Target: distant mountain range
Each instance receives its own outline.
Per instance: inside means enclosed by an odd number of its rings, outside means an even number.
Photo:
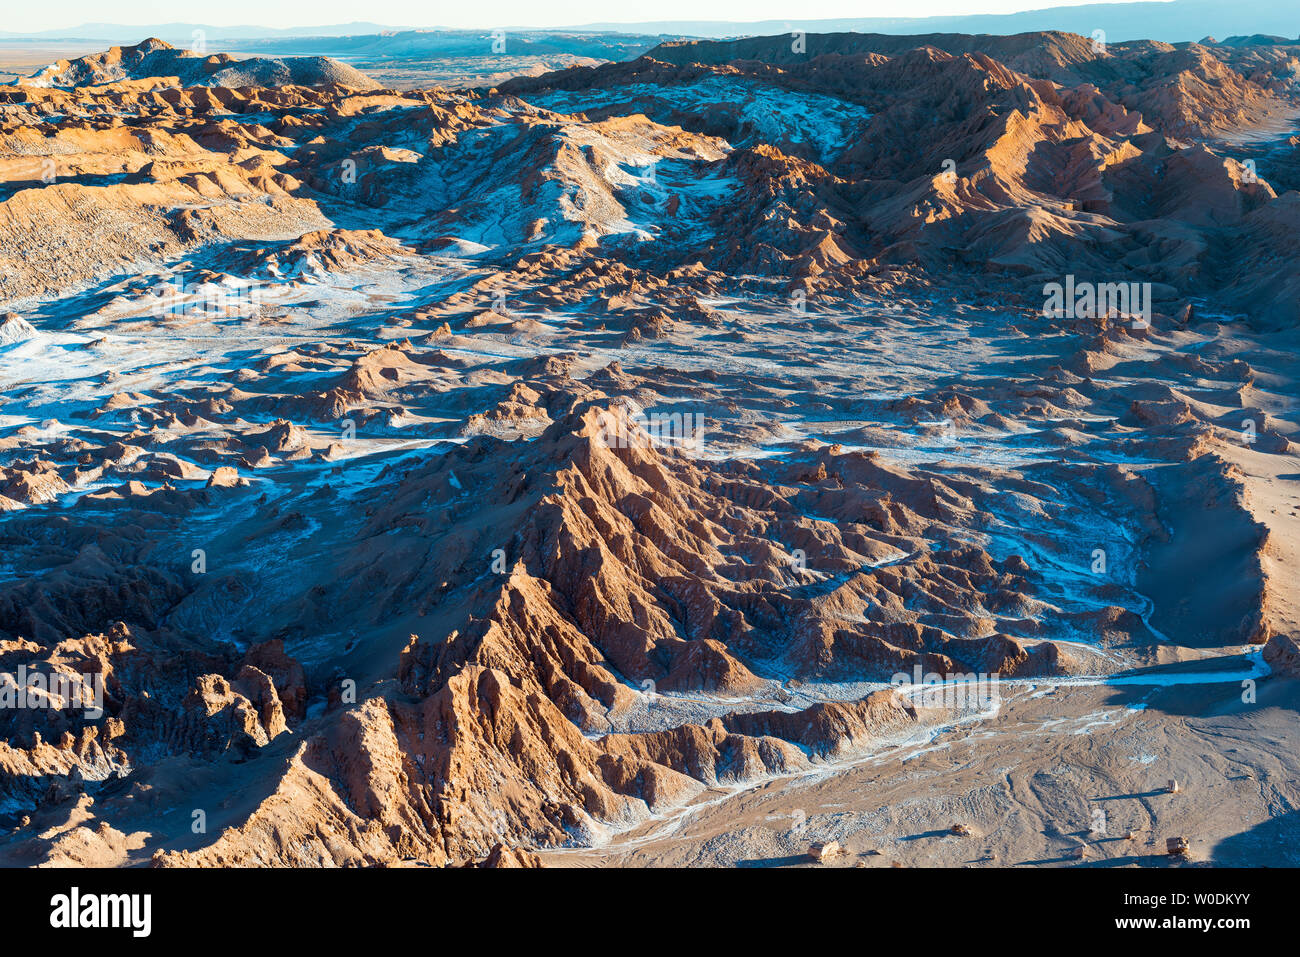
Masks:
[[[612,33],[641,36],[714,38],[780,34],[796,29],[811,32],[866,32],[898,35],[940,33],[1003,34],[1056,30],[1088,35],[1102,29],[1110,41],[1146,39],[1174,42],[1256,35],[1290,38],[1300,35],[1300,18],[1293,0],[1262,0],[1237,6],[1218,0],[1165,0],[1161,2],[1098,3],[1025,11],[1020,13],[910,18],[855,18],[758,21],[754,22],[673,20],[630,23],[603,22],[552,28],[505,26],[508,31],[533,35]],[[133,25],[99,23],[33,33],[0,32],[0,40],[22,41],[59,40],[94,41],[112,45],[133,44],[150,35],[174,44],[191,44],[195,31],[203,31],[205,40],[231,49],[251,43],[265,50],[310,38],[347,38],[374,47],[384,35],[400,35],[408,46],[420,46],[419,35],[428,36],[433,47],[457,37],[478,37],[501,25],[487,23],[475,30],[389,26],[367,22],[276,29],[256,26],[218,26],[196,23]]]
[[[595,31],[614,29],[639,33],[721,37],[744,35],[770,35],[798,29],[810,32],[861,32],[899,35],[945,33],[1009,35],[1028,32],[1056,30],[1090,36],[1096,29],[1104,30],[1109,41],[1144,39],[1178,42],[1259,34],[1290,38],[1300,35],[1300,13],[1294,0],[1265,0],[1237,6],[1218,0],[1167,0],[1163,2],[1097,3],[1025,11],[1020,13],[911,18],[847,18],[823,20],[771,20],[748,23],[692,21],[667,21],[632,23],[592,23],[575,29]]]
[[[217,26],[208,24],[176,22],[172,23],[145,25],[131,25],[104,23],[89,23],[74,27],[28,33],[18,33],[0,30],[0,40],[90,40],[104,42],[113,45],[134,44],[147,37],[155,37],[173,44],[190,44],[195,30],[203,30],[208,41],[310,37],[330,37],[377,34],[391,31],[396,28],[363,21],[337,25],[285,28],[273,28],[249,25],[239,26]]]

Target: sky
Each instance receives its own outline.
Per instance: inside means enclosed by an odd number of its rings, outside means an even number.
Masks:
[[[62,0],[55,4],[22,3],[6,0],[1,29],[11,32],[30,32],[66,28],[90,22],[134,25],[187,22],[224,26],[245,25],[284,27],[337,24],[363,21],[395,26],[427,27],[564,26],[598,22],[607,23],[679,20],[717,20],[743,22],[763,20],[795,21],[837,18],[907,17],[1009,13],[1099,0],[912,0],[904,5],[892,0],[659,0],[653,3],[613,4],[606,0],[478,0],[472,3],[420,0],[307,0],[224,0],[220,4],[178,3],[172,0]]]

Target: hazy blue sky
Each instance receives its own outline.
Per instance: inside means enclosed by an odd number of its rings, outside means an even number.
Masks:
[[[45,4],[4,1],[5,13],[0,30],[23,32],[62,28],[89,22],[148,24],[178,22],[285,27],[366,21],[399,26],[433,27],[555,26],[597,22],[637,22],[673,20],[791,21],[849,17],[906,17],[987,13],[1006,13],[1099,0],[911,0],[907,3],[879,0],[656,0],[652,3],[612,3],[606,0],[481,0],[466,3],[420,2],[413,0],[224,0],[220,3],[178,3],[173,0],[67,0]]]

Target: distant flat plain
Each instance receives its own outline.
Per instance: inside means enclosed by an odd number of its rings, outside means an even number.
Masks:
[[[0,83],[11,83],[19,76],[26,76],[57,60],[78,57],[102,51],[102,45],[92,40],[79,41],[75,40],[61,41],[42,40],[33,41],[7,40],[0,42]]]
[[[604,60],[566,54],[427,58],[346,59],[350,64],[389,88],[403,90],[442,86],[448,88],[487,88],[517,75],[536,75],[574,65],[595,66]],[[100,52],[105,48],[102,42],[91,40],[44,40],[36,41],[0,40],[0,84],[13,83],[19,76],[27,76],[60,59],[69,59]],[[258,55],[234,51],[236,57]],[[275,53],[263,55],[289,55]]]

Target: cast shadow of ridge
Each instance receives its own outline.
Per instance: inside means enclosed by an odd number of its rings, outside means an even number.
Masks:
[[[1211,860],[1215,866],[1300,867],[1300,811],[1294,810],[1262,822],[1253,827],[1224,839],[1213,848]]]

